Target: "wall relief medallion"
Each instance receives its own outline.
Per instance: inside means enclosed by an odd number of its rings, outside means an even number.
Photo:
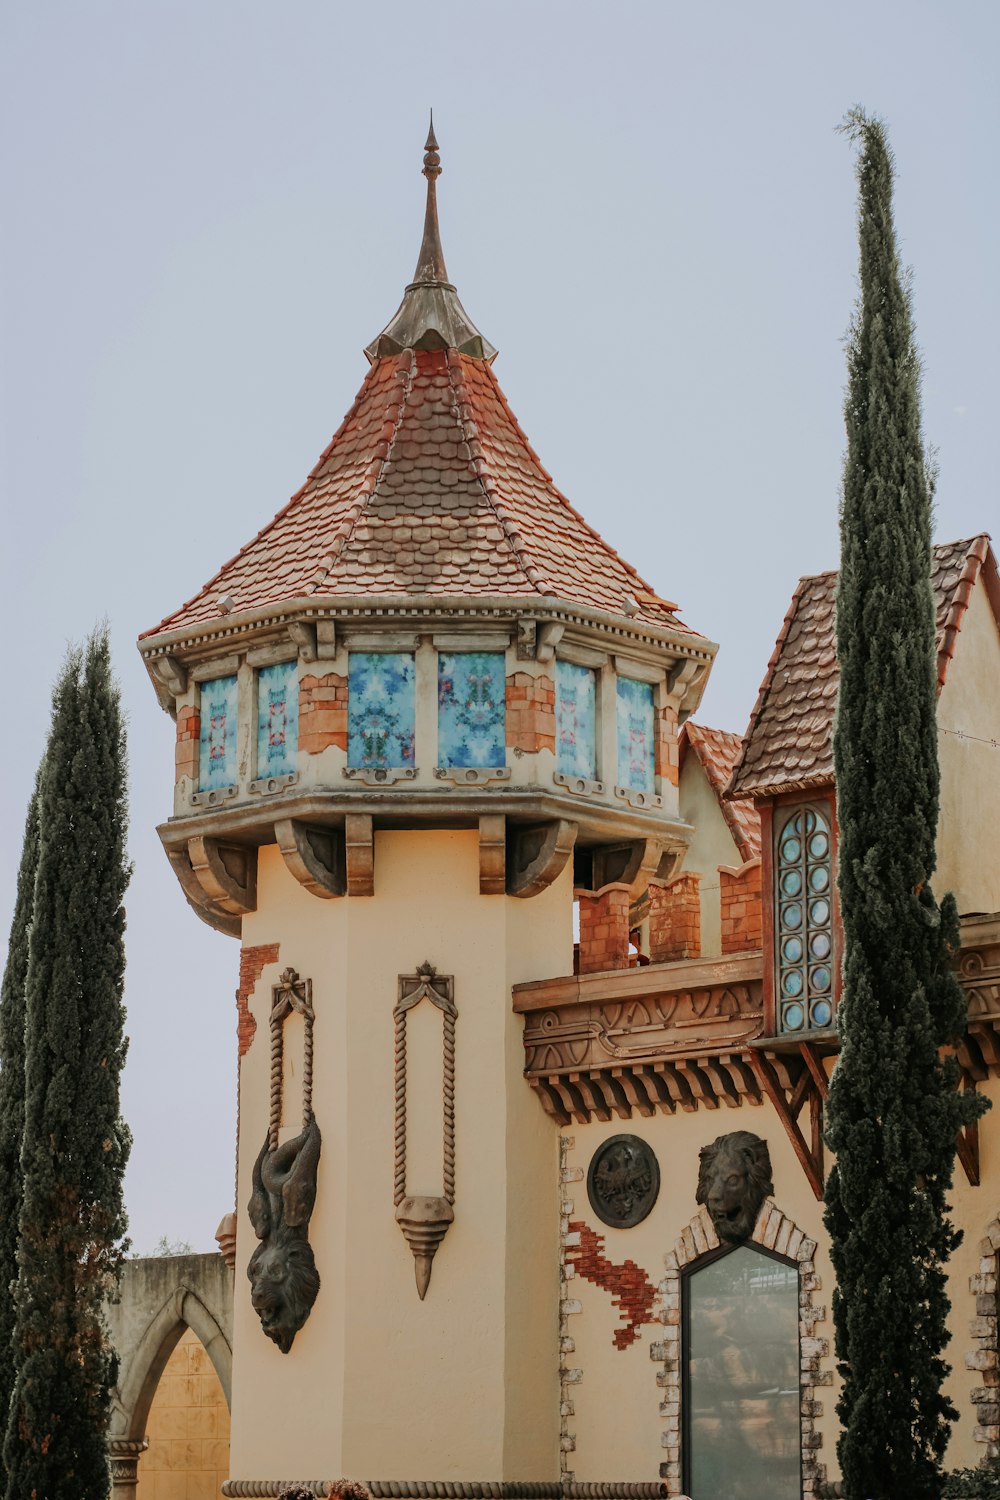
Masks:
[[[588,1197],[594,1211],[602,1221],[612,1227],[623,1229],[635,1226],[646,1218],[656,1202],[660,1185],[660,1176],[657,1158],[649,1145],[639,1137],[631,1134],[620,1134],[610,1138],[598,1148],[591,1161],[587,1178]]]
[[[773,1194],[772,1172],[767,1142],[748,1131],[738,1131],[720,1137],[700,1150],[696,1202],[706,1208],[721,1242],[733,1244],[740,1243],[751,1236],[760,1210],[765,1200]]]
[[[321,1137],[312,1109],[313,1008],[311,980],[302,980],[293,969],[286,969],[272,991],[271,1030],[270,1114],[268,1134],[253,1169],[253,1190],[247,1212],[259,1241],[247,1267],[252,1303],[264,1332],[283,1353],[288,1353],[296,1335],[309,1317],[321,1283],[307,1232],[315,1200]],[[279,1145],[284,1070],[283,1022],[294,1010],[304,1018],[302,1101],[303,1120],[301,1133]]]

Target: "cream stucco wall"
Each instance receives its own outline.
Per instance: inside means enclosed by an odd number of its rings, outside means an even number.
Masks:
[[[569,867],[549,890],[530,900],[479,896],[476,832],[377,832],[374,897],[319,901],[295,882],[274,846],[261,850],[257,911],[245,919],[243,944],[280,943],[279,961],[263,971],[250,1005],[258,1031],[242,1062],[238,1266],[236,1286],[231,1474],[235,1478],[362,1476],[366,1478],[552,1478],[558,1473],[558,1153],[556,1132],[522,1079],[521,1023],[510,1007],[511,984],[570,971],[572,963],[572,887]],[[323,1284],[310,1318],[285,1356],[265,1338],[252,1309],[244,1269],[255,1244],[246,1213],[252,1165],[267,1130],[269,989],[287,964],[312,979],[315,1010],[314,1107],[323,1136],[316,1207],[309,1232]],[[393,1217],[393,1017],[399,978],[426,959],[456,979],[456,1218],[437,1253],[426,1301],[417,1296],[412,1256]],[[441,1191],[423,1179],[436,1161],[430,1137],[441,1132],[440,1052],[417,1030],[409,1075],[416,1191]]]
[[[1000,911],[1000,748],[1000,635],[981,578],[973,591],[958,637],[938,706],[941,805],[938,840],[938,869],[934,883],[937,893],[954,890],[960,913]]]
[[[683,872],[698,872],[702,877],[700,886],[701,952],[703,957],[713,958],[721,955],[721,907],[719,866],[741,866],[742,859],[719,805],[717,797],[697,757],[688,750],[680,773],[679,790],[680,816],[695,829],[683,865]]]

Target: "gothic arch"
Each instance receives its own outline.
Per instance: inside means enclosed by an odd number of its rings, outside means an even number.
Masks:
[[[816,1459],[822,1435],[815,1430],[815,1418],[823,1414],[817,1388],[832,1383],[832,1369],[820,1370],[821,1361],[829,1354],[829,1340],[815,1337],[815,1325],[826,1318],[826,1308],[814,1305],[814,1293],[822,1289],[813,1264],[816,1246],[769,1198],[762,1206],[748,1244],[756,1244],[799,1264],[799,1339],[801,1382],[801,1430],[803,1494],[812,1494],[827,1471]],[[669,1496],[682,1498],[682,1448],[683,1354],[681,1344],[681,1273],[721,1247],[707,1209],[701,1206],[665,1257],[665,1276],[659,1287],[661,1314],[665,1327],[663,1340],[650,1345],[650,1357],[664,1368],[656,1374],[662,1392],[661,1409],[664,1424],[661,1441],[666,1457],[659,1470]]]
[[[123,1436],[136,1440],[143,1440],[151,1403],[165,1366],[186,1328],[190,1328],[197,1336],[207,1352],[221,1384],[227,1403],[231,1405],[232,1354],[229,1342],[219,1323],[194,1291],[182,1283],[152,1317],[142,1334],[127,1365],[123,1365],[118,1387],[116,1406],[120,1406],[126,1422]]]

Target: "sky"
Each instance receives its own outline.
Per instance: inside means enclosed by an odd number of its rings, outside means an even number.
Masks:
[[[431,104],[442,157],[439,202],[447,266],[472,319],[501,352],[494,369],[533,446],[570,500],[694,627],[722,645],[698,718],[742,733],[797,577],[836,565],[845,337],[856,289],[854,149],[835,126],[857,102],[886,119],[897,160],[897,221],[924,362],[925,434],[938,453],[937,539],[999,530],[994,430],[1000,403],[1000,194],[998,188],[1000,9],[992,0],[719,0],[702,5],[665,0],[524,0],[346,5],[329,0],[25,0],[0,8],[0,420],[0,625],[10,668],[0,784],[0,932],[8,929],[27,800],[47,732],[51,687],[67,645],[107,618],[129,724],[133,879],[128,898],[126,1003],[131,1044],[122,1104],[136,1138],[125,1190],[138,1252],[165,1236],[207,1250],[233,1195],[238,944],[198,923],[171,874],[154,828],[171,813],[174,736],[134,648],[137,636],[190,596],[295,492],[350,405],[367,368],[361,350],[391,317],[417,260],[423,209],[422,148]]]

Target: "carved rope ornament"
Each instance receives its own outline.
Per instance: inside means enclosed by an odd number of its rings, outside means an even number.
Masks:
[[[259,1243],[246,1270],[252,1286],[252,1302],[266,1336],[287,1354],[296,1334],[308,1319],[321,1283],[307,1234],[316,1194],[316,1180],[322,1140],[312,1109],[313,1008],[311,979],[301,980],[295,970],[288,967],[272,990],[270,1022],[270,1107],[268,1133],[253,1170],[253,1189],[248,1212]],[[279,1145],[284,1077],[283,1026],[292,1011],[302,1015],[304,1023],[302,1098],[302,1131],[295,1137]]]
[[[455,1185],[455,1031],[457,1011],[454,1001],[454,978],[437,975],[434,966],[427,962],[420,965],[415,975],[400,975],[398,998],[394,1010],[394,1086],[395,1108],[394,1150],[394,1200],[396,1220],[414,1256],[417,1292],[422,1301],[428,1289],[434,1255],[454,1217]],[[443,1137],[442,1190],[440,1197],[407,1193],[407,1019],[410,1012],[426,999],[441,1012],[443,1037],[442,1090]]]

